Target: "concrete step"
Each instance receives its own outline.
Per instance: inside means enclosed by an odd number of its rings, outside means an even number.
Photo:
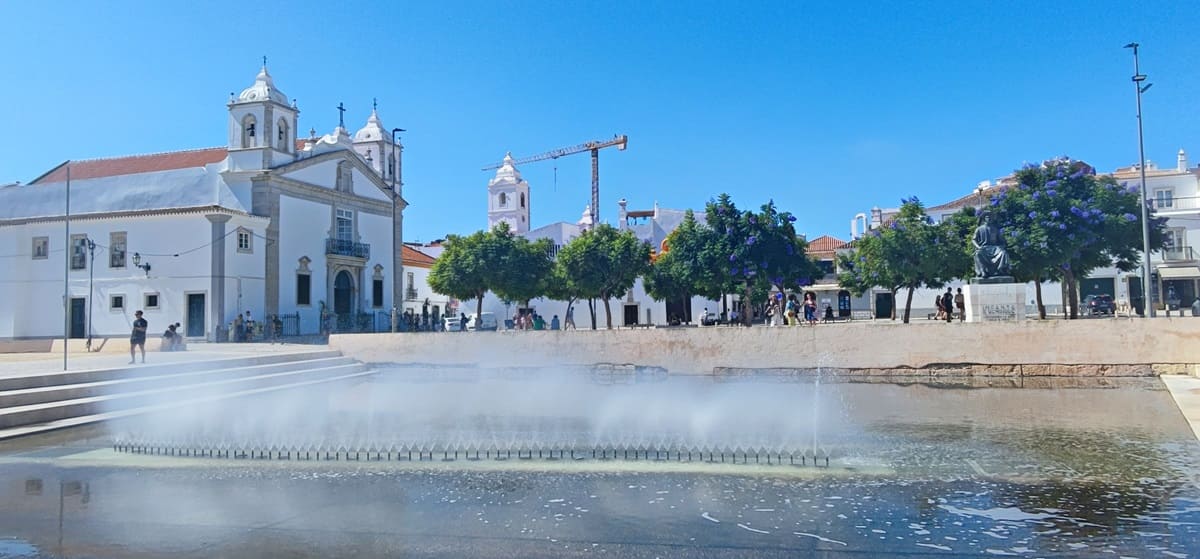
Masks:
[[[347,364],[292,370],[185,384],[40,403],[0,409],[0,429],[67,419],[72,417],[176,403],[194,398],[219,397],[232,392],[296,383],[301,381],[327,379],[366,371],[368,366],[355,362]]]
[[[0,378],[0,392],[43,387],[115,380],[126,378],[140,377],[208,370],[219,368],[230,368],[337,357],[341,356],[340,351],[328,350],[288,353],[266,353],[244,357],[210,360],[140,365],[116,368],[69,371],[50,373],[34,373]]]
[[[355,362],[347,357],[332,356],[313,359],[294,360],[244,366],[223,367],[165,374],[143,374],[107,380],[0,391],[0,409],[114,394],[123,391],[132,391],[181,385],[217,379],[250,376],[310,368],[316,368],[350,364]]]
[[[156,403],[137,407],[79,415],[41,422],[0,429],[0,441],[83,425],[119,419],[142,414],[171,409],[181,406],[198,404],[230,398],[236,398],[320,384],[352,381],[374,375],[377,371],[363,367],[363,370],[331,376],[270,385],[223,393],[213,393],[201,395],[187,395],[176,401]]]

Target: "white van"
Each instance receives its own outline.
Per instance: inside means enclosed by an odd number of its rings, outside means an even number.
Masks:
[[[496,331],[498,328],[497,320],[493,312],[484,312],[477,315],[473,314],[469,317],[467,328],[470,331]]]
[[[459,315],[455,315],[451,316],[445,316],[443,319],[444,327],[444,331],[449,332],[458,332],[467,330],[465,325]]]

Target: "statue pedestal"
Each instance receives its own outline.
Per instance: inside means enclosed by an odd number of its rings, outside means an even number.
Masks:
[[[966,322],[1021,321],[1025,319],[1025,306],[1026,286],[1022,283],[977,283],[973,282],[963,287],[966,316]]]

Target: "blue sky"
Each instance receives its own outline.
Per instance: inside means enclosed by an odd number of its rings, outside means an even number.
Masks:
[[[757,206],[769,199],[800,215],[799,231],[847,238],[852,215],[914,195],[931,204],[952,199],[1027,162],[1064,154],[1087,160],[1104,172],[1137,160],[1131,53],[1120,47],[1133,39],[1142,44],[1142,69],[1156,86],[1145,95],[1147,158],[1171,167],[1181,146],[1200,163],[1200,55],[1193,31],[1200,27],[1200,10],[1186,2],[865,2],[861,3],[619,2],[295,2],[0,2],[0,27],[7,49],[0,61],[1,182],[30,180],[60,161],[223,145],[228,95],[250,85],[264,53],[277,86],[299,102],[301,131],[329,132],[337,123],[337,104],[344,101],[351,133],[364,123],[376,96],[385,126],[405,128],[405,240],[429,240],[486,226],[486,173],[478,169],[510,150],[518,157],[621,133],[629,135],[629,150],[601,154],[601,219],[615,220],[617,198],[626,197],[631,208],[699,208],[718,193],[729,192],[741,207]],[[586,153],[521,168],[530,185],[534,225],[578,218],[590,197],[590,165]]]

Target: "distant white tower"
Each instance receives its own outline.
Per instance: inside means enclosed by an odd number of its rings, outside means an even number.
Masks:
[[[501,222],[506,222],[515,234],[522,234],[530,230],[530,200],[528,183],[522,179],[520,173],[514,166],[512,156],[509,152],[504,158],[502,166],[498,169],[494,178],[488,182],[488,226],[490,230]]]

